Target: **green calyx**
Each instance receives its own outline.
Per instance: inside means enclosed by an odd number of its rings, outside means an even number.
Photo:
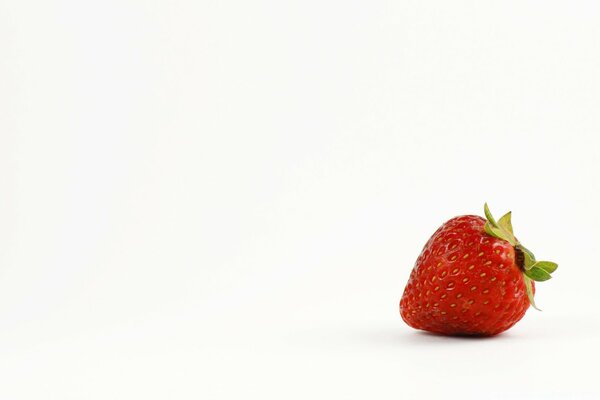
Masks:
[[[537,261],[533,253],[520,243],[514,236],[511,219],[511,212],[508,212],[497,221],[493,217],[486,202],[484,206],[484,211],[487,221],[484,227],[486,233],[494,237],[508,242],[514,247],[519,266],[522,270],[523,276],[525,282],[527,295],[531,304],[535,309],[539,310],[535,304],[532,286],[532,281],[545,281],[551,278],[551,274],[559,267],[556,263],[548,261]]]

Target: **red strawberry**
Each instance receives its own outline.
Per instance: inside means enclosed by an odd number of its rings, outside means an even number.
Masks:
[[[513,234],[510,211],[497,221],[492,216],[486,203],[484,208],[487,221],[479,216],[468,215],[452,218],[441,226],[427,242],[414,266],[400,302],[400,313],[404,321],[413,328],[449,335],[474,335],[491,336],[507,330],[523,317],[530,304],[536,309],[534,301],[534,281],[543,281],[551,278],[550,273],[557,269],[557,264],[546,261],[536,261],[532,253],[518,242]]]

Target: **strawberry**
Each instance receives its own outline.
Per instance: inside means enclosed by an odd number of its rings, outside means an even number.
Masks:
[[[485,203],[484,209],[487,220],[475,215],[458,216],[444,223],[433,235],[425,245],[414,266],[400,302],[400,315],[410,327],[442,334],[492,336],[509,329],[523,317],[530,304],[537,309],[534,302],[535,281],[546,281],[557,268],[555,262],[537,261],[531,252],[516,239],[513,233],[510,211],[496,222]]]

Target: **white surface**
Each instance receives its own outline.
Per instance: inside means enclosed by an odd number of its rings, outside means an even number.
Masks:
[[[0,1],[0,374],[0,399],[381,399],[418,398],[505,399],[600,398],[597,381],[600,335],[598,288],[600,175],[600,7],[596,1],[515,1],[291,1],[57,2]],[[442,222],[458,214],[480,213],[486,200],[497,215],[511,208],[517,236],[539,256],[561,264],[553,280],[539,285],[537,300],[544,312],[529,311],[522,322],[504,335],[488,340],[451,339],[418,333],[402,323],[396,307],[410,270],[425,241]]]

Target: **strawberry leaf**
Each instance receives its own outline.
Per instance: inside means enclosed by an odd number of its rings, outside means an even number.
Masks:
[[[532,281],[526,275],[524,278],[526,289],[526,293],[531,304],[533,308],[539,311],[542,311],[536,305],[534,299],[534,297],[532,285]]]
[[[534,256],[532,252],[522,245],[519,243],[516,247],[522,251],[524,256],[524,266],[526,270],[528,270],[532,268],[536,262],[535,256]]]
[[[543,269],[538,267],[534,265],[530,269],[525,271],[525,275],[535,281],[545,281],[551,279],[551,275]]]
[[[498,224],[492,215],[486,202],[484,205],[484,211],[486,218],[490,223],[492,226],[497,228],[499,227]]]
[[[491,225],[489,222],[485,224],[484,228],[486,232],[487,233],[492,236],[502,240],[505,240],[500,229]]]
[[[548,261],[539,261],[534,265],[544,270],[548,273],[550,274],[554,272],[557,268],[558,264]]]
[[[487,202],[484,205],[484,212],[487,220],[484,226],[485,232],[492,237],[503,240],[510,243],[515,248],[515,258],[518,263],[518,267],[522,269],[527,295],[530,303],[535,309],[539,310],[534,302],[533,287],[533,281],[545,281],[551,279],[551,273],[557,269],[558,264],[548,261],[537,261],[533,253],[525,247],[515,238],[511,219],[512,215],[511,212],[506,213],[497,222],[494,218],[489,209]],[[522,265],[520,258],[522,254]]]
[[[488,221],[485,228],[486,232],[492,236],[508,242],[514,246],[518,244],[512,232],[512,226],[510,220],[510,212],[503,216],[501,220],[503,224],[500,224],[495,220],[490,211],[486,202],[484,205],[484,212]]]
[[[507,213],[498,220],[498,225],[503,229],[510,233],[512,236],[513,232],[513,229],[511,221],[511,213],[510,211]]]

